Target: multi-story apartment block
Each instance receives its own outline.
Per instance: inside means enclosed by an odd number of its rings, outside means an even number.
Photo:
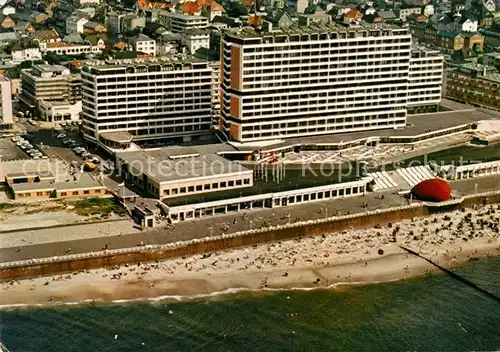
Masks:
[[[42,64],[34,66],[30,69],[23,70],[21,74],[21,80],[22,92],[20,98],[21,101],[31,108],[36,108],[41,118],[51,122],[57,122],[71,120],[77,120],[81,111],[81,76],[77,74],[72,74],[69,69],[63,66]]]
[[[411,52],[410,65],[408,96],[408,109],[412,111],[424,111],[430,109],[437,108],[441,100],[443,73],[443,62],[444,58],[438,50],[432,50],[425,47],[414,47]]]
[[[9,79],[3,76],[0,76],[0,130],[8,129],[12,127],[13,123],[12,104],[11,83]]]
[[[70,90],[70,81],[72,86],[81,84],[79,75],[72,75],[70,71],[67,67],[56,65],[41,64],[34,66],[30,69],[23,70],[21,74],[22,92],[20,99],[30,107],[35,107],[38,101],[63,101],[68,100],[74,101],[79,99],[73,95],[78,90]]]
[[[243,142],[385,128],[405,127],[406,121],[411,43],[411,36],[408,30],[390,25],[362,25],[349,27],[335,24],[314,25],[297,30],[275,31],[271,33],[261,33],[247,29],[225,33],[221,45],[221,115],[220,128],[227,133],[232,140]]]
[[[162,138],[181,138],[185,140],[208,133],[211,125],[212,71],[207,61],[192,58],[184,59],[162,57],[164,58],[135,61],[117,61],[85,66],[82,70],[83,121],[84,135],[87,139],[110,146],[116,146],[133,140],[142,140]]]
[[[160,10],[154,14],[158,17],[156,17],[156,21],[160,24],[164,25],[166,28],[175,33],[180,33],[185,30],[197,28],[206,28],[208,25],[208,18],[201,16],[196,16],[179,14],[164,10]]]

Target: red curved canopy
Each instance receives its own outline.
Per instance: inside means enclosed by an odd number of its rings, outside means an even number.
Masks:
[[[451,197],[451,188],[449,184],[446,180],[439,178],[435,178],[433,179],[429,179],[422,181],[416,185],[412,188],[411,193],[418,199],[426,201],[441,202],[449,200]]]

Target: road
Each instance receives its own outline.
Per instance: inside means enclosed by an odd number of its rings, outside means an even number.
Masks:
[[[284,224],[298,220],[325,218],[338,212],[343,215],[349,213],[360,213],[369,210],[381,209],[396,206],[403,204],[408,204],[408,200],[389,192],[384,193],[371,193],[364,196],[333,200],[321,201],[280,208],[256,210],[247,213],[247,218],[244,220],[241,212],[179,223],[173,228],[156,228],[140,233],[119,235],[33,245],[29,245],[21,247],[0,249],[0,262],[3,262],[90,252],[102,250],[107,245],[107,249],[116,249],[140,245],[157,244],[163,244],[221,234],[226,226],[226,232],[234,232],[262,227],[266,221],[268,225]],[[491,176],[452,182],[452,188],[460,195],[474,194],[475,184],[478,184],[477,192],[483,192],[497,190],[500,183],[500,175]],[[363,202],[367,202],[368,208],[363,208]],[[380,195],[384,195],[384,200],[379,199]],[[236,218],[236,224],[232,223]],[[74,225],[71,231],[75,231]],[[289,213],[289,217],[284,216]]]

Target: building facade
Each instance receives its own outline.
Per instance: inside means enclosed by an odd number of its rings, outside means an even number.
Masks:
[[[243,142],[385,128],[396,128],[406,126],[406,116],[411,44],[411,36],[407,29],[392,26],[368,25],[349,27],[331,24],[309,26],[307,30],[260,33],[248,29],[232,32],[226,32],[222,41],[221,58],[221,113],[220,128],[234,141]]]
[[[421,48],[415,48],[411,51],[408,96],[408,109],[414,111],[424,111],[430,108],[437,107],[441,101],[443,73],[443,67],[444,57],[436,50],[431,50],[423,47]]]
[[[0,130],[7,129],[11,128],[13,124],[12,103],[11,83],[9,79],[0,75]]]
[[[211,113],[212,72],[207,61],[192,59],[181,60],[173,57],[168,58],[134,61],[116,61],[110,64],[87,66],[82,69],[83,122],[84,135],[87,139],[109,145],[120,144],[123,139],[115,138],[117,134],[131,136],[136,140],[155,139],[165,137],[178,137],[186,139],[206,133],[210,130]]]
[[[175,33],[180,33],[184,30],[192,29],[197,28],[206,28],[208,25],[208,18],[201,16],[196,16],[179,14],[170,12],[170,11],[161,10],[157,12],[157,22],[165,26],[166,28]]]
[[[81,76],[78,74],[72,74],[69,69],[63,66],[42,64],[33,66],[33,68],[24,70],[21,74],[21,81],[22,91],[20,100],[30,108],[35,108],[39,116],[43,119],[49,122],[60,122],[72,120],[78,120],[82,109],[81,96]]]

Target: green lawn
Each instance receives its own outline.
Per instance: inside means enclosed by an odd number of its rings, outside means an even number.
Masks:
[[[126,210],[118,203],[112,198],[88,198],[90,199],[79,200],[72,202],[68,202],[68,205],[71,205],[75,207],[74,209],[76,213],[83,216],[96,215],[107,215],[111,213],[122,215],[126,213]]]

